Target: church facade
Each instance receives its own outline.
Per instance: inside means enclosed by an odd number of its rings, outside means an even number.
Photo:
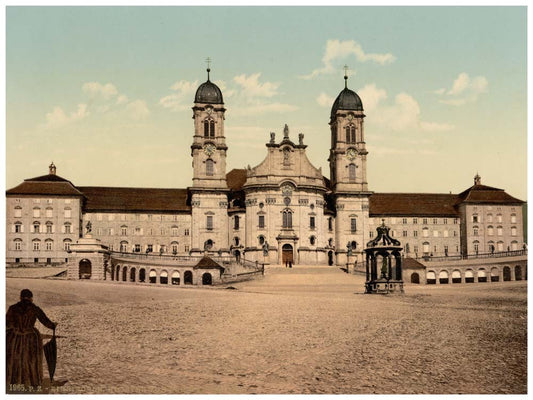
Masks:
[[[375,237],[376,228],[384,221],[390,228],[391,235],[401,242],[405,256],[414,258],[445,257],[522,250],[524,243],[522,208],[524,202],[509,195],[504,190],[483,185],[476,174],[473,186],[458,194],[398,193],[376,193],[368,190],[363,103],[359,96],[346,85],[333,104],[329,118],[331,141],[329,153],[329,178],[308,160],[302,133],[295,138],[286,124],[281,139],[271,132],[264,160],[254,167],[226,171],[227,144],[224,127],[225,111],[222,91],[210,80],[208,68],[208,80],[197,89],[192,110],[194,123],[191,150],[193,168],[192,187],[170,189],[79,186],[57,175],[55,164],[50,165],[48,174],[27,180],[6,192],[6,262],[11,265],[68,263],[70,246],[81,238],[89,221],[93,236],[113,252],[169,254],[179,256],[223,255],[268,264],[344,265],[364,261],[364,246]]]

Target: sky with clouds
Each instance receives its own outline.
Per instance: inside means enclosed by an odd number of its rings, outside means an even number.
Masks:
[[[51,160],[56,164],[58,173],[78,186],[185,187],[192,185],[190,149],[193,133],[192,109],[195,91],[206,78],[206,58],[211,57],[211,79],[222,89],[226,110],[225,130],[228,149],[228,170],[258,165],[264,158],[271,131],[280,138],[286,123],[294,140],[303,132],[309,160],[329,177],[328,157],[330,143],[329,116],[332,104],[344,85],[344,65],[348,65],[348,86],[361,96],[365,112],[365,136],[368,152],[368,180],[370,190],[381,192],[460,192],[473,184],[474,174],[479,173],[484,184],[503,188],[513,196],[526,200],[527,128],[526,7],[99,7],[8,7],[6,17],[6,185],[9,189],[27,178],[46,174]]]

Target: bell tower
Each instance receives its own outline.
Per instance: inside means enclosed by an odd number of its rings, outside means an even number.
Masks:
[[[200,85],[197,90],[195,97],[193,110],[194,130],[193,144],[191,146],[191,155],[193,159],[193,187],[197,187],[227,189],[226,178],[226,157],[227,147],[225,142],[224,129],[225,111],[222,94],[218,86],[210,81],[210,69],[208,65],[207,72],[207,81]]]
[[[347,87],[347,67],[345,67],[345,88],[338,96],[333,105],[330,116],[331,146],[329,159],[330,167],[330,177],[334,190],[341,192],[368,191],[368,186],[366,175],[366,157],[368,153],[365,148],[364,129],[364,117],[362,101],[358,95]]]
[[[356,262],[364,262],[363,245],[369,240],[368,233],[369,209],[369,196],[368,185],[366,175],[366,157],[368,153],[365,146],[364,131],[364,115],[362,102],[359,96],[347,87],[347,68],[345,65],[345,86],[336,99],[332,107],[330,116],[331,144],[329,159],[331,188],[334,196],[336,213],[335,231],[336,261],[337,265],[345,265],[349,268]]]
[[[226,178],[226,156],[227,148],[225,140],[224,129],[225,110],[221,91],[218,86],[210,81],[210,62],[208,58],[207,81],[200,85],[196,91],[193,108],[194,134],[191,149],[193,172],[193,183],[189,190],[191,196],[192,218],[191,246],[190,255],[229,255],[228,224],[228,190]]]

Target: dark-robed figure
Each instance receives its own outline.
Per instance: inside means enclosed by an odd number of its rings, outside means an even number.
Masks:
[[[56,323],[52,322],[39,307],[33,304],[33,296],[31,290],[23,289],[20,295],[20,302],[10,306],[6,316],[6,389],[10,391],[10,385],[24,385],[25,388],[31,387],[35,390],[38,386],[42,385],[43,379],[43,346],[41,336],[39,332],[34,326],[37,319],[45,326],[50,329],[55,329]]]

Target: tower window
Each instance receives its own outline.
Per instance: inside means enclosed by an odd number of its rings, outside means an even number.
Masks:
[[[315,218],[316,217],[312,216],[310,218],[310,229],[315,229]]]
[[[351,232],[353,233],[357,231],[357,222],[356,218],[351,218],[350,222],[351,226]]]
[[[348,125],[346,128],[346,143],[350,144],[354,144],[356,143],[355,126],[353,125]]]
[[[206,175],[208,176],[212,176],[214,172],[214,163],[212,159],[207,159],[206,162]]]
[[[207,230],[212,230],[213,228],[213,216],[209,215],[208,214],[206,221]]]
[[[355,181],[356,177],[356,165],[354,164],[349,164],[349,168],[348,166],[349,172],[349,180],[351,181]]]
[[[206,119],[204,122],[204,137],[215,137],[215,125],[214,120],[210,119]]]
[[[236,215],[234,218],[234,229],[237,230],[239,229],[239,216]]]
[[[259,228],[264,228],[265,226],[265,219],[264,215],[259,215],[258,222]]]
[[[292,228],[292,211],[287,209],[283,211],[283,228]]]

